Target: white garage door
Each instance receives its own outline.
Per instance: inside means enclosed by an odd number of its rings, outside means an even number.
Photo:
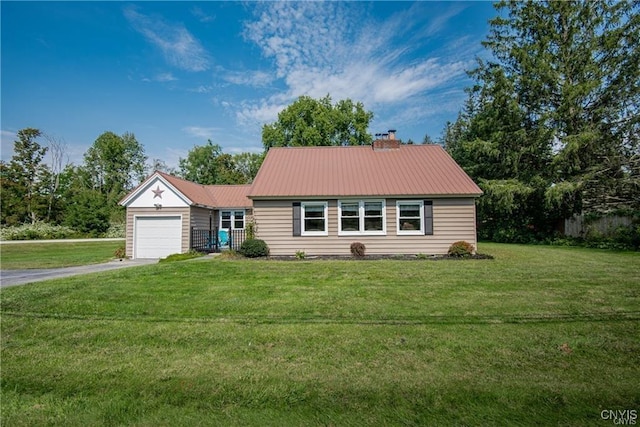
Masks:
[[[134,258],[161,258],[172,254],[181,252],[182,220],[180,216],[153,216],[151,217],[136,217],[135,224]]]

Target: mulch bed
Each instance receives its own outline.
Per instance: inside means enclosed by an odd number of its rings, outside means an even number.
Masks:
[[[298,258],[295,256],[270,256],[266,259],[282,261],[300,261],[323,260],[361,261],[388,260],[417,261],[437,261],[448,260],[452,261],[471,260],[479,260],[494,259],[492,255],[476,253],[475,255],[460,257],[445,255],[410,255],[406,254],[386,255],[365,255],[364,257],[344,256],[329,255],[307,256],[303,258]]]

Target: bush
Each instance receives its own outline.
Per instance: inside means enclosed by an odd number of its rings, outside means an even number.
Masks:
[[[353,242],[350,246],[350,250],[353,256],[356,257],[361,258],[365,256],[365,254],[366,248],[364,244],[360,242]]]
[[[126,250],[125,246],[119,246],[114,252],[114,258],[121,259],[127,258],[126,254]]]
[[[269,249],[267,245],[263,240],[257,239],[246,239],[242,244],[240,248],[239,252],[246,257],[251,258],[261,257],[265,257],[269,255]]]
[[[473,245],[465,241],[457,241],[450,246],[448,251],[448,255],[454,257],[464,257],[472,255],[475,249]]]
[[[109,227],[109,228],[105,233],[103,237],[108,238],[125,238],[126,236],[126,224],[122,223],[112,223]]]
[[[0,238],[3,240],[19,240],[62,239],[76,237],[78,233],[74,230],[68,227],[48,224],[43,222],[38,222],[34,224],[26,224],[18,226],[4,227],[0,230]]]

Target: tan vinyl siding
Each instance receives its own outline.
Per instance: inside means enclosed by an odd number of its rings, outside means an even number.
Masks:
[[[213,226],[215,227],[216,221],[215,210],[199,207],[191,207],[191,211],[190,226],[198,229],[209,230],[209,224],[210,212],[212,215],[211,217]]]
[[[134,224],[134,220],[135,216],[161,216],[182,215],[182,235],[181,252],[188,252],[190,245],[190,231],[191,211],[189,207],[174,208],[164,207],[162,209],[158,210],[154,208],[127,208],[126,242],[126,254],[129,258],[133,256]]]
[[[367,254],[445,254],[452,242],[463,240],[476,245],[475,212],[475,200],[471,198],[445,198],[437,199],[425,197],[407,200],[433,200],[433,214],[434,234],[429,236],[421,235],[396,235],[396,199],[386,199],[386,236],[338,236],[338,200],[328,200],[328,236],[307,236],[293,237],[292,200],[254,200],[254,216],[257,226],[257,237],[264,240],[268,245],[272,255],[293,255],[298,251],[303,251],[308,255],[350,255],[350,243],[357,241],[365,244]]]

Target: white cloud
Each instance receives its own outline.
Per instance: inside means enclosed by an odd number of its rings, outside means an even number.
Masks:
[[[268,73],[261,71],[229,71],[223,74],[224,80],[233,84],[257,87],[265,87],[274,81],[274,76]]]
[[[199,93],[204,94],[209,93],[214,90],[213,86],[209,85],[201,85],[195,88],[189,89],[187,90],[190,92]]]
[[[148,82],[158,82],[162,83],[174,81],[178,80],[172,73],[168,72],[169,73],[160,73],[150,78],[146,77],[141,79],[143,80],[141,81]]]
[[[182,158],[186,158],[188,154],[188,149],[178,149],[166,147],[163,151],[159,156],[154,157],[150,156],[150,158],[157,158],[162,159],[169,168],[179,168],[179,160]]]
[[[276,75],[285,85],[285,90],[278,95],[264,98],[254,102],[242,102],[235,115],[241,123],[274,121],[279,111],[302,94],[318,98],[329,94],[336,100],[347,98],[363,102],[366,108],[372,110],[391,104],[409,106],[423,100],[433,91],[444,90],[454,82],[463,77],[470,64],[469,58],[461,59],[457,56],[423,57],[413,54],[428,40],[418,38],[415,34],[428,35],[441,31],[450,19],[461,11],[461,7],[453,7],[446,12],[431,19],[424,20],[424,10],[415,10],[425,6],[418,4],[388,17],[382,22],[373,21],[357,3],[317,2],[268,2],[257,6],[256,20],[246,24],[244,37],[261,48],[263,56],[272,60],[276,68]],[[242,79],[238,79],[232,83],[240,83]]]
[[[433,17],[425,28],[422,34],[424,36],[430,36],[440,32],[446,29],[446,26],[451,19],[462,12],[468,6],[463,3],[452,2],[449,9],[438,15]]]
[[[173,66],[189,71],[203,71],[209,69],[210,65],[210,59],[208,54],[197,39],[181,24],[169,24],[160,18],[147,16],[140,13],[133,7],[124,8],[124,14],[135,30],[142,34],[147,40],[161,50],[167,62]]]
[[[167,82],[179,80],[177,78],[173,76],[173,74],[169,72],[170,73],[161,73],[156,75],[155,77],[155,81],[160,82]]]
[[[194,16],[201,22],[205,23],[212,22],[216,19],[216,15],[209,15],[205,12],[199,7],[198,6],[194,6],[190,10],[193,16]]]
[[[220,128],[214,127],[208,127],[190,126],[182,129],[185,133],[191,137],[199,138],[204,139],[213,139],[215,133],[221,130]]]
[[[258,125],[274,121],[277,117],[278,113],[289,104],[276,102],[272,97],[261,101],[257,103],[253,102],[242,102],[236,112],[236,117],[240,124],[245,125]]]

